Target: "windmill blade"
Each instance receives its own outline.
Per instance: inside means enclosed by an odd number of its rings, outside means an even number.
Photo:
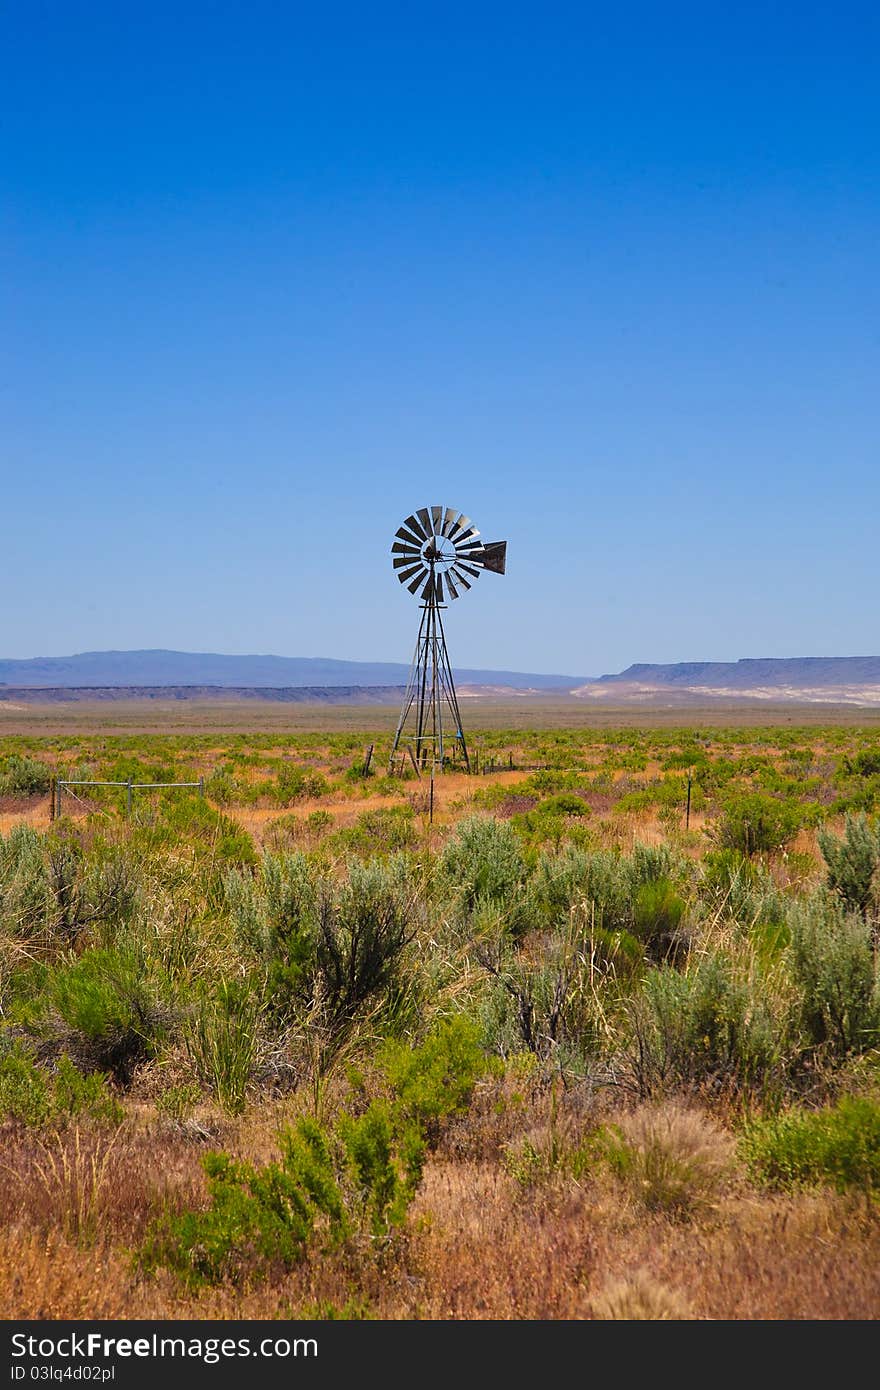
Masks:
[[[393,560],[393,567],[401,572],[398,575],[399,580],[406,580],[418,570],[424,570],[424,564],[419,560]]]
[[[456,541],[456,537],[457,533],[465,534],[472,526],[472,521],[462,512],[448,534],[450,540]]]
[[[409,556],[407,557],[395,557],[393,560],[393,568],[397,570],[406,569],[411,569],[415,566],[424,566],[421,558],[417,556]]]
[[[435,576],[435,591],[438,599],[441,604],[444,602],[443,579],[441,574],[437,573]]]
[[[406,584],[409,592],[415,594],[416,590],[421,586],[424,581],[426,569],[423,565],[419,565],[417,574],[411,583]]]
[[[472,545],[477,542],[480,535],[479,529],[471,526],[454,538],[453,543],[456,549],[466,545]]]
[[[500,574],[505,574],[507,542],[485,542],[483,548],[483,554],[481,558],[482,565],[484,569]]]
[[[463,560],[459,559],[452,568],[458,577],[460,571],[464,571],[475,579],[479,578],[480,570],[467,563]]]
[[[458,593],[452,578],[452,573],[450,569],[445,576],[447,589],[448,589],[450,598],[454,600],[458,598]]]
[[[424,529],[414,514],[405,519],[403,525],[410,528],[422,541],[427,539],[430,532],[430,528]]]
[[[427,508],[423,508],[418,510],[417,514],[425,534],[426,539],[432,535],[433,531],[430,514]]]
[[[471,584],[462,572],[460,572],[460,567],[456,566],[453,566],[449,573],[454,573],[457,581],[467,590],[471,589]]]
[[[449,538],[453,523],[457,513],[456,509],[451,508],[447,508],[445,512],[443,524],[441,530],[441,534],[445,537]]]
[[[401,583],[405,583],[418,573],[421,578],[424,573],[424,567],[420,562],[400,571],[397,577]]]
[[[407,530],[405,526],[400,526],[396,532],[396,536],[420,549],[423,543],[426,538],[421,538],[412,532]]]
[[[399,542],[393,544],[391,548],[391,553],[404,555],[419,556],[421,552],[419,547],[412,544]]]
[[[427,602],[431,602],[434,597],[434,587],[435,581],[433,575],[429,573],[422,592],[422,598]]]
[[[441,527],[443,515],[443,510],[442,506],[431,506],[431,512],[433,525],[432,528],[434,534],[437,535],[441,534]]]

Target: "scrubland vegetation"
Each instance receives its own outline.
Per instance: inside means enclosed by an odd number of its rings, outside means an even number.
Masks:
[[[385,776],[387,737],[366,772],[364,735],[4,738],[0,749],[0,1300],[8,1317],[509,1318],[874,1318],[880,1310],[880,733],[847,728],[488,731],[475,741],[485,775],[438,778],[432,819],[424,779]],[[49,786],[57,775],[76,780],[204,781],[204,798],[187,791],[136,794],[130,817],[118,788],[62,797],[62,817],[49,821]]]

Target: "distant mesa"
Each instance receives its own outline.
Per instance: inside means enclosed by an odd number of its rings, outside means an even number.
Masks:
[[[575,697],[593,703],[674,708],[727,702],[748,703],[831,704],[880,707],[880,656],[860,657],[746,658],[731,663],[697,662],[666,664],[635,664],[618,674],[607,674],[576,689]]]
[[[692,662],[669,664],[635,664],[618,674],[603,675],[598,679],[604,683],[636,683],[654,686],[718,687],[747,690],[759,687],[781,687],[804,688],[831,686],[880,684],[880,656],[856,657],[744,658],[734,662]]]
[[[64,688],[219,687],[238,690],[269,689],[359,687],[396,687],[405,685],[410,665],[402,663],[346,661],[320,657],[314,658],[179,652],[167,650],[88,652],[70,656],[26,659],[0,659],[0,685],[19,688]],[[456,680],[471,686],[501,686],[513,689],[568,690],[587,681],[589,677],[455,668]]]
[[[393,704],[400,701],[410,668],[406,664],[263,655],[239,655],[158,651],[102,652],[24,660],[0,659],[0,704],[8,712],[11,703],[67,703],[73,701],[156,700],[267,701],[282,703]],[[831,704],[880,708],[880,656],[741,659],[735,662],[636,663],[617,674],[590,677],[456,668],[455,675],[460,697],[475,701],[540,699],[625,708],[682,708],[724,704]]]

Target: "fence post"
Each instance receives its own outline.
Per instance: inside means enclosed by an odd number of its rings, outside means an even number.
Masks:
[[[373,753],[374,745],[371,743],[367,751],[363,768],[363,774],[364,778],[368,775]]]
[[[688,773],[687,788],[686,819],[686,829],[689,829],[689,824],[691,801],[691,795],[692,777],[690,772]]]
[[[199,780],[199,794],[200,798],[204,798],[204,777],[202,776]]]
[[[55,818],[56,802],[56,778],[53,776],[50,781],[50,804],[49,817],[51,823]]]
[[[56,816],[60,818],[62,809],[62,791],[63,783],[61,778],[56,779],[57,803]]]
[[[127,783],[127,814],[130,818],[132,810],[132,780],[129,776]]]

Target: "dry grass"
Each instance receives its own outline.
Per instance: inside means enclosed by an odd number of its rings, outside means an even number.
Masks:
[[[205,1147],[187,1138],[185,1133],[146,1128],[138,1130],[127,1125],[118,1131],[74,1128],[46,1136],[23,1127],[5,1126],[2,1135],[3,1160],[0,1164],[0,1224],[6,1227],[19,1226],[48,1236],[59,1233],[84,1245],[106,1239],[126,1244],[139,1240],[150,1221],[166,1204],[177,1205],[198,1201],[205,1187],[199,1159]]]
[[[692,1316],[689,1306],[678,1292],[657,1281],[648,1270],[640,1269],[627,1279],[613,1281],[592,1301],[591,1308],[593,1317],[598,1320],[690,1320]]]
[[[735,1141],[706,1114],[672,1101],[657,1105],[646,1105],[620,1118],[614,1129],[613,1154],[616,1168],[630,1196],[649,1210],[660,1211],[675,1217],[692,1217],[695,1212],[711,1210],[735,1168]]]
[[[292,1272],[246,1288],[223,1287],[189,1295],[165,1273],[148,1279],[136,1270],[131,1253],[162,1204],[199,1204],[204,1194],[200,1145],[167,1124],[125,1129],[110,1149],[105,1134],[63,1135],[52,1167],[38,1141],[24,1133],[7,1135],[0,1191],[0,1305],[8,1318],[146,1318],[298,1317],[319,1305],[361,1306],[382,1319],[579,1319],[602,1318],[785,1319],[872,1319],[880,1316],[880,1211],[828,1192],[794,1196],[722,1191],[711,1206],[695,1208],[688,1223],[622,1198],[619,1182],[599,1163],[577,1179],[561,1168],[536,1185],[523,1188],[505,1169],[502,1154],[478,1159],[446,1150],[429,1161],[405,1233],[381,1254],[362,1247],[331,1256],[317,1254]],[[268,1108],[225,1132],[221,1145],[232,1152],[268,1158],[282,1112]],[[77,1165],[84,1184],[98,1171],[86,1219],[69,1220],[75,1190],[64,1176]],[[521,1119],[524,1136],[546,1126],[546,1110],[528,1105]],[[495,1151],[501,1132],[470,1146]],[[714,1125],[702,1115],[697,1130],[704,1136]],[[48,1184],[35,1165],[60,1178]]]

